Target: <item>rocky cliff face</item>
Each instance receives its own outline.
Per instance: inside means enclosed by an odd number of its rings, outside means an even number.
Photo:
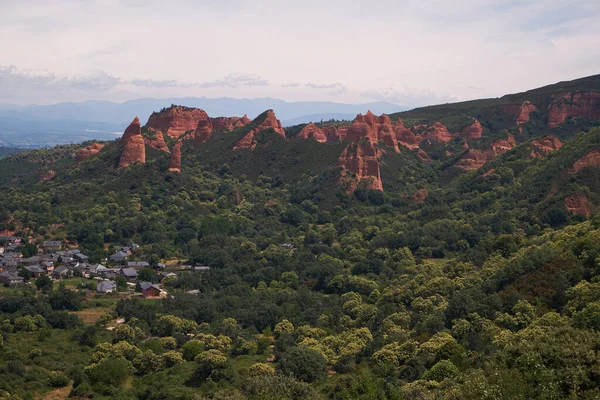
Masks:
[[[78,163],[98,153],[104,148],[104,144],[98,143],[93,143],[91,145],[81,149],[76,156],[76,160]]]
[[[435,122],[433,125],[426,127],[424,131],[421,136],[422,136],[421,140],[430,139],[439,142],[447,143],[454,139],[455,135],[451,134],[448,130],[446,126],[439,122]],[[417,127],[418,130],[422,127]]]
[[[413,132],[409,129],[404,126],[400,118],[398,118],[396,123],[394,127],[397,143],[401,145],[410,149],[415,149],[419,147],[419,140]]]
[[[473,149],[469,148],[457,161],[455,164],[456,167],[466,170],[476,170],[482,167],[484,164],[493,160],[498,156],[505,153],[515,147],[514,137],[508,133],[507,139],[498,140],[493,142],[488,149],[484,150]]]
[[[593,209],[593,205],[587,197],[583,195],[575,195],[565,198],[564,204],[567,210],[570,214],[575,215],[582,215],[588,218],[591,216]]]
[[[210,118],[200,119],[197,125],[195,131],[193,135],[194,145],[197,146],[207,141],[212,134],[214,129]]]
[[[175,144],[172,149],[170,158],[169,163],[169,171],[177,172],[181,172],[181,154],[182,140],[178,140]]]
[[[275,113],[271,110],[268,110],[263,120],[256,129],[251,130],[234,145],[233,150],[244,149],[255,149],[257,142],[256,144],[255,134],[268,129],[272,129],[281,136],[285,137],[285,131],[282,126],[280,121],[276,117]]]
[[[590,166],[596,166],[600,165],[600,150],[596,150],[589,153],[575,162],[569,171],[572,173],[576,173],[580,171],[584,168]]]
[[[208,120],[209,118],[205,111],[199,109],[176,106],[151,115],[146,125],[146,127],[152,130],[164,132],[168,137],[177,138],[187,132],[195,131],[198,126],[198,123],[202,120]]]
[[[296,136],[301,139],[307,139],[311,138],[316,140],[318,142],[323,143],[328,141],[327,135],[322,129],[318,127],[313,123],[311,122],[303,128],[301,132]]]
[[[537,108],[530,102],[529,101],[525,101],[521,106],[519,110],[519,114],[517,116],[516,121],[518,125],[525,123],[527,123],[530,119],[530,117],[531,113],[536,112]]]
[[[563,123],[567,117],[583,117],[596,119],[600,119],[600,92],[573,92],[555,96],[555,99],[548,109],[547,126],[552,129]]]
[[[343,152],[339,159],[337,164],[343,167],[342,179],[343,183],[347,185],[347,192],[351,193],[357,188],[359,183],[366,182],[369,189],[383,191],[382,180],[381,181],[379,159],[381,154],[371,141],[367,140],[362,140],[351,143]],[[353,175],[349,176],[348,172]]]
[[[154,131],[152,132],[154,139],[144,138],[145,144],[160,151],[163,151],[169,153],[170,151],[165,141],[163,133],[160,131]]]
[[[145,143],[144,138],[141,133],[141,128],[139,119],[136,117],[125,131],[120,143],[124,145],[119,162],[119,168],[125,168],[137,162],[141,163],[145,163]]]
[[[370,110],[364,115],[360,114],[356,117],[351,126],[349,126],[345,136],[345,140],[353,141],[362,138],[367,138],[373,143],[380,141],[384,142],[388,146],[399,152],[398,143],[395,131],[390,119],[387,115],[383,114],[377,118]]]
[[[557,150],[561,148],[563,144],[558,138],[552,136],[548,136],[538,140],[534,140],[531,144],[531,156],[535,158],[541,158],[545,156],[549,152]]]
[[[243,117],[224,117],[210,118],[211,123],[213,127],[214,131],[231,131],[235,129],[246,125],[251,122],[245,114]]]
[[[464,128],[459,134],[459,138],[460,137],[467,140],[470,139],[477,139],[481,138],[483,131],[482,125],[481,124],[477,119],[473,118],[473,123]]]

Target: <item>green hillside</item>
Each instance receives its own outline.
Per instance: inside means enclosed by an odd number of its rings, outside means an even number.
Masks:
[[[76,164],[77,151],[89,143],[21,153],[0,160],[0,230],[24,238],[18,250],[24,257],[51,251],[41,245],[46,240],[59,240],[64,248],[76,248],[89,257],[89,263],[118,267],[123,261],[110,261],[116,246],[131,248],[130,260],[148,262],[135,282],[115,277],[116,292],[105,294],[94,293],[98,281],[77,273],[63,281],[37,278],[20,266],[19,275],[31,283],[16,288],[0,287],[0,398],[38,398],[60,389],[74,398],[215,399],[592,399],[600,397],[600,257],[600,167],[592,160],[575,171],[573,164],[600,149],[598,120],[572,117],[553,130],[547,129],[545,111],[535,112],[519,133],[513,116],[502,111],[501,105],[530,101],[544,111],[556,92],[600,90],[599,75],[500,98],[422,108],[394,115],[409,125],[441,121],[456,133],[475,116],[484,126],[482,139],[461,140],[421,143],[432,161],[423,161],[417,152],[401,146],[399,153],[381,143],[374,144],[384,191],[368,190],[364,184],[349,194],[343,184],[339,159],[349,142],[324,143],[296,138],[303,126],[288,129],[285,138],[270,129],[255,133],[256,149],[232,150],[236,142],[263,123],[266,113],[242,128],[212,134],[204,144],[183,143],[181,173],[169,171],[170,155],[146,146],[145,163],[117,169],[124,144],[119,141],[107,142],[100,152]],[[493,143],[512,132],[517,145],[475,170],[465,171],[454,164],[469,151],[487,152]],[[533,158],[532,142],[550,134],[563,140],[561,148]],[[142,298],[132,287],[149,281],[167,292],[162,298]],[[567,207],[570,198],[580,199],[583,211]]]

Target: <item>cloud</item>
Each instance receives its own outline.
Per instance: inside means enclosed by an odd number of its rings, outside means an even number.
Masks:
[[[157,88],[187,88],[196,86],[200,85],[197,83],[189,83],[181,82],[174,80],[163,80],[141,79],[135,79],[128,82],[135,86]]]
[[[329,90],[329,94],[335,95],[337,94],[341,94],[347,92],[348,90],[345,86],[340,83],[320,84],[309,82],[304,86],[310,89],[325,90]]]
[[[286,88],[296,88],[300,86],[300,84],[298,83],[289,83],[285,84],[282,84],[281,87]]]
[[[360,93],[362,96],[379,101],[385,101],[403,106],[419,106],[454,102],[458,100],[456,97],[441,94],[425,90],[418,90],[406,88],[399,90],[390,87],[390,89],[378,91],[376,90],[364,91]]]
[[[255,74],[229,74],[222,79],[214,81],[201,83],[198,86],[202,88],[214,88],[219,87],[238,88],[242,87],[263,86],[269,86],[269,81]]]

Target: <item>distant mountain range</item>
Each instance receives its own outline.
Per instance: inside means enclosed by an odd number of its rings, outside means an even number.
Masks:
[[[378,102],[362,104],[348,104],[329,102],[290,102],[270,98],[248,99],[187,97],[183,98],[153,99],[147,98],[133,100],[122,103],[106,101],[93,101],[60,103],[52,105],[33,105],[23,106],[0,103],[0,146],[26,148],[48,147],[60,144],[81,142],[92,139],[109,140],[121,134],[133,118],[137,115],[144,123],[152,112],[174,104],[204,109],[210,116],[242,116],[246,113],[251,120],[267,109],[274,109],[284,126],[288,126],[315,121],[335,119],[351,119],[359,113],[363,113],[369,110],[378,114],[404,111],[408,109],[388,102]]]

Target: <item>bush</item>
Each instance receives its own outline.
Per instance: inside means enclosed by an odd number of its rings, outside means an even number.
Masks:
[[[282,355],[281,359],[277,365],[277,370],[286,375],[291,375],[303,381],[310,383],[324,377],[327,371],[327,363],[323,356],[307,348],[301,347],[292,347]]]
[[[58,388],[59,387],[64,387],[68,385],[69,383],[69,379],[64,373],[60,372],[52,372],[49,378],[49,382],[50,386]]]

